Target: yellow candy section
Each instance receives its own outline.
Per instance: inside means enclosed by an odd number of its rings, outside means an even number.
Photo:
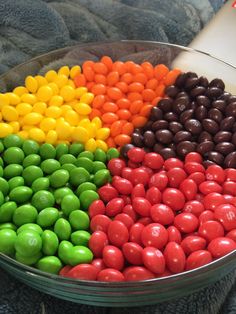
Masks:
[[[97,117],[90,120],[88,115],[92,112],[91,104],[95,96],[88,91],[86,87],[76,87],[73,81],[74,77],[82,72],[79,64],[70,68],[66,66],[61,67],[58,71],[50,70],[44,75],[28,76],[25,79],[25,85],[16,87],[12,92],[0,93],[0,139],[10,134],[15,133],[25,139],[32,139],[40,143],[46,142],[52,144],[76,142],[80,142],[85,145],[85,149],[93,152],[98,148],[102,148],[105,152],[108,148],[105,140],[110,136],[110,129],[103,127],[101,119]]]

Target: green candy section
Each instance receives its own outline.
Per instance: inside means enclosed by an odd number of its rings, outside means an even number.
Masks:
[[[90,205],[93,201],[99,199],[97,189],[111,180],[111,176],[106,164],[112,158],[117,158],[120,154],[115,148],[109,149],[106,153],[99,148],[93,153],[84,150],[84,146],[80,143],[74,143],[70,145],[60,144],[55,147],[50,144],[39,144],[31,140],[23,140],[14,134],[0,140],[0,252],[9,256],[26,265],[32,266],[49,273],[58,274],[64,265],[74,266],[83,263],[90,263],[94,257],[88,246],[90,235],[90,220],[87,212]]]

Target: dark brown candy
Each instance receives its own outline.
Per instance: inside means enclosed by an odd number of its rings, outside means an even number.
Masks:
[[[226,106],[225,115],[227,116],[231,116],[236,117],[236,102],[233,102],[231,103]]]
[[[198,105],[202,105],[207,108],[210,108],[211,107],[211,103],[208,97],[207,97],[203,95],[199,96],[196,98],[196,100]]]
[[[157,120],[159,121],[155,121],[152,125],[152,129],[154,132],[161,129],[167,129],[169,124],[168,123],[166,120]]]
[[[235,132],[232,137],[231,143],[232,142],[236,147],[236,132]]]
[[[145,146],[150,147],[150,148],[154,146],[155,142],[155,136],[153,132],[151,131],[146,131],[143,135],[143,142]]]
[[[180,88],[182,88],[184,85],[188,77],[187,73],[184,73],[180,74],[177,78],[175,82],[175,85]]]
[[[223,117],[223,115],[221,111],[215,108],[213,108],[209,110],[208,114],[208,118],[212,119],[217,122],[220,123],[222,121]]]
[[[170,143],[168,146],[168,148],[170,148],[174,150],[176,150],[176,147],[175,143]]]
[[[178,122],[174,121],[173,121],[169,123],[169,128],[171,132],[175,134],[176,133],[182,130],[183,128],[182,124]]]
[[[174,137],[174,142],[176,143],[180,143],[182,141],[188,141],[192,139],[192,134],[190,132],[186,131],[180,131],[176,133]]]
[[[152,121],[161,120],[163,118],[163,114],[162,110],[158,107],[154,106],[156,107],[153,107],[150,114],[150,118]]]
[[[189,109],[190,109],[197,110],[195,109],[199,106],[198,105],[195,101],[191,101],[191,103],[189,105]]]
[[[194,88],[190,91],[190,96],[193,98],[195,98],[201,95],[205,94],[206,90],[206,88],[202,86],[198,86]]]
[[[225,168],[236,168],[236,151],[235,151],[231,153],[225,157],[224,164]]]
[[[207,155],[206,153],[207,157],[208,160],[213,162],[219,165],[222,165],[224,161],[224,157],[221,153],[214,151],[209,152]]]
[[[224,90],[225,86],[224,82],[220,79],[216,78],[217,79],[213,79],[209,84],[209,87],[216,87],[221,89]]]
[[[216,163],[212,161],[208,160],[204,160],[206,161],[203,161],[203,165],[206,169],[207,168],[212,165],[215,165]]]
[[[182,113],[181,114],[179,118],[179,121],[183,124],[188,120],[192,118],[194,115],[194,111],[193,109],[190,109],[186,110]]]
[[[236,121],[233,125],[232,130],[231,128],[232,133],[236,132]]]
[[[228,103],[236,102],[236,96],[234,95],[230,95],[228,99]]]
[[[130,149],[134,147],[134,145],[130,144],[126,144],[122,146],[120,152],[121,156],[125,158],[127,158],[127,154]]]
[[[165,160],[169,158],[173,158],[176,157],[176,154],[174,150],[170,148],[163,148],[160,152],[160,153]]]
[[[209,132],[209,133],[214,135],[215,134],[219,131],[219,127],[218,123],[211,119],[203,119],[202,121],[202,125],[205,131]]]
[[[204,131],[199,135],[198,140],[198,142],[201,143],[207,141],[213,141],[212,135],[206,131]]]
[[[231,95],[231,93],[226,92],[222,92],[224,93],[219,97],[219,100],[223,100],[228,101],[228,100]]]
[[[224,155],[227,155],[235,150],[235,148],[234,144],[233,144],[229,142],[220,142],[222,143],[218,143],[215,147],[215,151],[219,152]]]
[[[178,156],[180,156],[180,158],[184,158],[187,154],[196,150],[196,146],[193,142],[189,141],[184,141],[180,142],[177,146],[176,149]]]
[[[202,129],[202,125],[201,125],[200,121],[199,121],[195,119],[190,119],[186,121],[184,125],[185,129],[190,132],[194,135],[199,135],[197,134],[201,133]]]
[[[206,118],[207,118],[207,111],[206,107],[205,107],[201,105],[197,107],[194,113],[196,118],[197,119],[201,121],[202,120]]]
[[[214,141],[215,143],[226,142],[230,142],[232,137],[232,133],[227,131],[220,131],[216,133],[214,137]]]
[[[142,135],[137,133],[133,133],[132,136],[131,140],[133,145],[137,146],[138,147],[143,147],[143,137]]]
[[[197,79],[198,75],[194,72],[190,71],[186,73],[188,78],[196,77]]]
[[[158,108],[162,110],[163,112],[167,112],[171,111],[172,107],[172,101],[173,103],[172,99],[168,98],[163,98],[165,99],[161,99],[158,103]]]
[[[209,97],[211,99],[216,99],[223,93],[222,89],[215,87],[210,87],[206,90],[205,95],[205,96]]]
[[[225,111],[226,105],[226,101],[222,99],[219,99],[212,102],[212,107],[217,109],[223,112]]]
[[[179,89],[174,85],[172,85],[168,86],[165,90],[165,94],[170,97],[172,98],[177,97],[175,96],[179,93]]]
[[[152,127],[153,121],[150,120],[148,121],[147,122],[143,128],[143,131],[146,131],[152,129]]]
[[[196,77],[191,77],[187,78],[187,79],[184,85],[184,89],[186,90],[190,90],[197,86],[197,85],[199,81],[200,80]]]
[[[167,144],[171,143],[173,139],[173,135],[172,132],[171,132],[167,129],[164,129],[156,131],[155,136],[156,138],[160,143]]]
[[[177,98],[174,102],[172,108],[175,113],[180,114],[184,111],[189,107],[189,101],[188,97],[179,97],[181,98]]]
[[[178,121],[178,115],[176,113],[172,112],[168,112],[164,114],[164,119],[165,119],[169,122],[174,121]]]
[[[153,148],[153,151],[157,153],[161,153],[160,152],[164,147],[162,144],[158,143],[156,143]]]
[[[203,141],[205,142],[200,142],[202,143],[198,144],[197,148],[197,152],[201,154],[202,155],[204,155],[209,152],[213,150],[214,148],[214,143],[211,141]]]
[[[207,88],[209,83],[207,78],[203,76],[199,77],[199,85],[204,87]]]
[[[133,133],[142,134],[142,129],[138,128],[135,128],[133,132]]]
[[[175,98],[176,99],[183,97],[187,97],[185,98],[189,99],[189,96],[187,92],[183,91],[182,91],[180,92],[179,92]]]
[[[220,125],[220,129],[223,131],[231,131],[232,128],[235,122],[235,118],[231,116],[225,118],[221,121]]]

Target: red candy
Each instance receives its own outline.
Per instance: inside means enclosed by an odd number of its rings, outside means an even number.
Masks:
[[[180,190],[184,195],[186,199],[187,200],[189,201],[194,199],[196,196],[198,188],[197,189],[197,184],[191,179],[186,179],[182,181],[180,185]]]
[[[164,190],[162,195],[163,203],[169,206],[174,210],[177,211],[182,209],[185,203],[185,198],[182,192],[177,189],[172,188],[168,188]]]
[[[183,210],[183,212],[191,213],[196,216],[199,217],[204,210],[204,207],[202,203],[196,200],[191,200],[193,201],[189,201],[185,203]]]
[[[121,250],[118,248],[114,246],[110,245],[106,246],[105,246],[103,250],[103,260],[106,266],[110,268],[113,268],[117,270],[122,270],[124,265],[124,258]]]
[[[132,162],[139,163],[143,161],[145,156],[145,151],[143,149],[136,147],[131,149],[130,149],[127,154],[128,157]]]
[[[113,187],[117,190],[118,193],[122,194],[127,195],[131,194],[133,187],[132,183],[128,180],[117,176],[118,177],[113,177],[112,183]]]
[[[94,200],[96,201],[93,201],[91,205],[90,204],[88,212],[90,217],[91,218],[99,214],[105,214],[105,211],[106,209],[104,204],[103,201],[99,200]]]
[[[68,277],[83,280],[93,280],[93,281],[97,279],[98,270],[94,265],[90,264],[81,264],[74,266],[66,275],[66,277]]]
[[[225,180],[226,174],[225,176],[225,171],[220,166],[216,165],[212,165],[208,167],[205,174],[206,174],[206,179],[211,181],[215,181],[220,184],[222,184]]]
[[[115,269],[111,268],[106,268],[99,272],[98,277],[97,275],[97,279],[98,281],[107,282],[120,282],[125,280],[125,279],[122,273],[119,271]]]
[[[208,250],[212,255],[213,257],[218,258],[219,258],[235,250],[236,250],[236,242],[229,238],[224,237],[220,237],[211,241],[208,246]]]
[[[123,209],[123,213],[126,214],[132,218],[134,222],[137,220],[137,214],[133,209],[132,205],[128,204],[130,205],[126,205]]]
[[[168,182],[168,178],[166,174],[164,173],[157,173],[153,175],[152,175],[149,182],[149,187],[156,187],[161,191],[163,191],[167,186]]]
[[[128,242],[123,245],[122,249],[124,256],[129,263],[133,265],[141,265],[143,264],[143,260],[142,256],[143,248],[138,244],[134,242]]]
[[[205,209],[214,211],[219,205],[225,204],[225,199],[223,195],[219,193],[213,192],[206,195],[203,200],[203,204],[205,208]]]
[[[160,190],[156,187],[152,186],[154,187],[149,188],[146,193],[146,198],[152,205],[157,204],[161,202],[161,198],[162,196]]]
[[[212,259],[211,253],[206,250],[199,250],[194,252],[189,255],[186,261],[186,270],[189,270],[200,267],[209,263],[213,260]]]
[[[133,169],[131,175],[131,180],[134,185],[139,184],[143,184],[144,186],[148,184],[149,179],[149,175],[147,171],[140,167],[140,168]]]
[[[165,267],[165,259],[161,251],[153,247],[147,247],[143,249],[142,254],[143,263],[146,268],[152,272],[156,274],[160,274],[164,273]]]
[[[108,227],[111,221],[111,219],[105,215],[99,215],[101,214],[94,216],[91,220],[90,224],[90,228],[93,232],[96,231],[100,231],[107,232]]]
[[[141,239],[144,246],[147,247],[151,246],[156,248],[158,249],[162,249],[166,244],[168,240],[168,233],[166,229],[160,224],[156,223],[152,223],[144,227],[144,228],[141,235]]]
[[[114,198],[107,203],[106,208],[106,215],[110,217],[112,217],[122,212],[122,211],[124,207],[124,200],[121,198]]]
[[[130,236],[129,240],[132,242],[134,242],[138,244],[142,245],[142,241],[141,238],[142,232],[144,228],[144,225],[140,223],[135,223],[130,229]]]
[[[164,255],[167,267],[172,273],[176,273],[183,272],[185,267],[185,263],[186,259],[185,254],[181,246],[178,244],[174,242],[169,242],[166,246],[165,250],[164,251]]]
[[[178,188],[181,183],[185,178],[186,180],[187,175],[185,171],[181,168],[176,168],[178,167],[170,169],[167,173],[167,175],[169,182],[169,186],[174,188]]]
[[[190,213],[181,213],[177,215],[176,215],[174,219],[174,224],[175,226],[180,232],[185,233],[191,233],[195,231],[197,229],[199,222],[196,216]]]
[[[173,168],[182,168],[184,167],[184,163],[180,160],[176,158],[170,158],[166,160],[165,159],[164,166],[164,167],[167,171]]]
[[[214,181],[206,181],[202,183],[199,186],[199,188],[200,192],[204,194],[205,195],[209,194],[213,192],[221,193],[223,189],[222,188],[219,184]]]
[[[164,164],[164,160],[162,156],[156,153],[147,153],[144,158],[143,165],[155,170],[159,170]]]
[[[102,231],[94,231],[89,240],[89,247],[93,253],[95,257],[101,257],[102,255],[103,250],[106,245],[108,245],[108,238],[106,234]]]
[[[209,242],[215,238],[224,236],[224,229],[222,225],[218,222],[209,220],[201,224],[198,231],[199,235],[204,238]]]
[[[107,164],[109,170],[114,177],[115,175],[120,176],[123,168],[126,166],[124,161],[122,159],[118,158],[113,158],[108,162],[108,166]]]
[[[201,155],[199,153],[195,152],[190,152],[192,153],[187,154],[185,158],[185,163],[191,162],[202,163],[203,160]]]
[[[157,204],[152,206],[150,211],[150,215],[153,221],[159,223],[163,225],[168,225],[174,222],[174,213],[170,207],[164,204]]]
[[[225,183],[224,181],[223,188],[223,192],[224,194],[228,194],[234,196],[236,196],[236,182],[232,181],[226,181]]]
[[[179,230],[174,226],[171,226],[167,228],[168,236],[168,241],[171,242],[175,242],[179,244],[181,243],[181,234]]]
[[[142,197],[135,197],[132,202],[133,209],[140,215],[144,217],[146,217],[150,215],[151,204],[146,198]]]
[[[228,204],[223,204],[225,205],[221,205],[216,208],[214,214],[215,219],[221,222],[225,229],[225,230],[229,231],[236,228],[236,207],[232,205]]]
[[[188,255],[195,251],[199,250],[203,250],[206,246],[206,241],[203,237],[197,236],[186,236],[181,243],[181,246],[184,251],[186,255]]]
[[[145,197],[145,189],[143,184],[139,184],[135,185],[133,189],[131,194],[131,198],[134,199],[136,197]]]
[[[134,220],[128,215],[124,213],[123,213],[116,215],[114,219],[115,222],[116,220],[122,222],[128,229],[129,230],[134,223]]]
[[[98,189],[98,193],[100,197],[104,202],[108,202],[114,198],[118,197],[118,193],[116,189],[111,185],[109,184],[107,184],[103,186]]]
[[[120,221],[116,220],[113,220],[109,225],[107,234],[108,236],[109,242],[117,247],[120,247],[127,242],[129,238],[129,234],[128,229],[124,223]]]
[[[124,278],[125,276],[125,281],[141,281],[150,279],[154,279],[155,277],[154,273],[153,273],[144,267],[138,266],[131,266],[127,268],[123,271]]]

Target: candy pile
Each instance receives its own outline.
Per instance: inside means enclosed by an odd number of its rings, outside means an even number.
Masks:
[[[112,281],[126,281],[145,280],[181,272],[199,267],[236,249],[236,169],[223,170],[219,165],[212,165],[207,170],[203,167],[201,156],[197,153],[189,153],[183,162],[175,158],[164,160],[158,153],[146,153],[143,149],[133,148],[128,151],[129,168],[122,159],[116,158],[109,161],[108,167],[113,177],[111,184],[106,184],[98,190],[101,200],[96,200],[89,206],[89,214],[91,218],[90,228],[93,232],[89,241],[89,247],[96,258],[91,265],[80,265],[66,271],[62,270],[64,276],[93,280]]]

